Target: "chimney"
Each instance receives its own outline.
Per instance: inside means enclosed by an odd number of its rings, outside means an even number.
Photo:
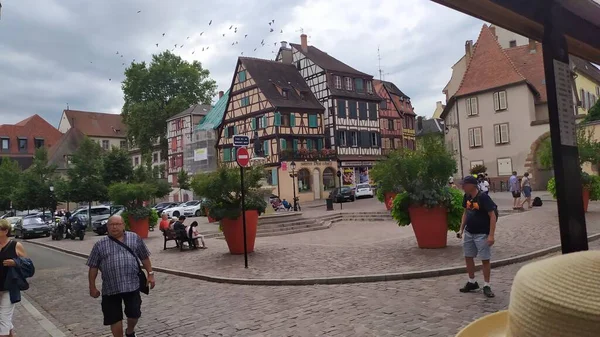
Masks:
[[[468,61],[471,58],[473,50],[473,40],[467,40],[465,44],[465,55]]]
[[[536,45],[536,41],[530,38],[529,39],[529,43],[528,45],[530,53],[532,54],[537,52]]]
[[[282,57],[281,58],[281,62],[285,64],[292,64],[293,62],[293,56],[291,48],[287,48],[287,42],[285,41],[281,41],[280,53]]]
[[[436,104],[436,109],[442,109],[442,101],[437,101]]]
[[[306,52],[308,51],[307,36],[306,34],[301,34],[301,47],[304,52]]]
[[[492,24],[489,28],[492,33],[495,37],[496,39],[498,38],[496,34],[496,27],[493,25]]]
[[[219,99],[223,97],[224,93],[224,91],[219,91],[218,93]]]
[[[417,119],[417,129],[416,131],[418,132],[422,130],[423,128],[423,118],[422,116],[418,116]]]

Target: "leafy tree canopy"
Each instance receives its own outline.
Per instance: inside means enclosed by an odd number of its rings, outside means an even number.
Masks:
[[[157,141],[161,139],[161,148],[164,155],[167,151],[166,137],[167,125],[166,120],[196,103],[210,104],[216,89],[216,84],[214,80],[210,79],[208,70],[203,68],[201,63],[197,61],[190,63],[168,51],[153,56],[150,65],[144,62],[132,64],[125,72],[126,78],[122,85],[125,102],[122,111],[124,122],[128,128],[128,138],[133,145],[141,149],[142,153],[147,153]]]
[[[107,188],[104,182],[103,169],[103,150],[98,144],[86,137],[81,144],[75,153],[73,153],[68,171],[70,197],[71,201],[80,202],[86,202],[90,203],[94,201],[107,200]]]
[[[178,186],[180,190],[189,190],[190,188],[190,179],[191,179],[187,172],[185,170],[181,169],[178,173],[177,179]]]
[[[21,170],[17,162],[7,157],[3,158],[0,158],[0,210],[9,210],[11,201],[11,196],[18,185],[21,173]]]
[[[588,111],[588,113],[582,122],[583,123],[591,122],[592,121],[596,121],[600,120],[600,98]]]
[[[13,205],[16,209],[26,210],[38,208],[43,210],[55,207],[55,200],[51,191],[50,187],[53,183],[56,166],[48,164],[48,154],[46,148],[40,148],[36,150],[33,160],[33,163],[21,176],[12,195]]]
[[[577,129],[577,141],[579,156],[579,164],[580,166],[586,163],[591,163],[595,164],[600,162],[600,143],[594,139],[594,133],[593,129],[589,129],[584,126]],[[537,154],[539,164],[542,168],[549,169],[553,167],[553,157],[550,137],[547,137],[540,145]]]
[[[128,152],[124,149],[112,147],[112,149],[104,154],[103,159],[103,178],[105,186],[111,186],[113,183],[129,181],[133,175],[133,166]]]

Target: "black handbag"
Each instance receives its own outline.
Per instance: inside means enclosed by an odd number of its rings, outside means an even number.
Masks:
[[[138,273],[139,283],[139,291],[147,295],[149,294],[150,289],[148,283],[147,277],[140,265],[140,260],[138,257],[131,248],[122,242],[110,236],[108,236],[111,240],[124,248],[135,257],[139,269]]]

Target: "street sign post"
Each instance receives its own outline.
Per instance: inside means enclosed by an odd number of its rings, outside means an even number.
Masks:
[[[237,151],[237,162],[240,168],[241,195],[243,230],[244,250],[244,254],[245,268],[248,268],[247,239],[246,221],[245,208],[245,200],[244,177],[244,167],[248,166],[250,159],[248,150],[244,147],[240,147]],[[247,140],[249,145],[249,138],[246,136]],[[234,137],[234,145],[235,143],[235,135]]]
[[[234,135],[233,138],[233,143],[234,147],[245,147],[249,146],[250,142],[250,138],[249,136],[241,135]]]

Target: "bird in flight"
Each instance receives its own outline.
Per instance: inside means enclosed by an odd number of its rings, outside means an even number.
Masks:
[[[206,48],[208,51],[209,47],[209,46],[207,46]]]
[[[232,24],[229,28],[230,31],[233,27],[233,26]]]
[[[123,57],[122,53],[120,57],[123,58]]]
[[[162,36],[164,37],[166,33],[163,33]]]
[[[270,25],[273,23],[271,22],[267,23]]]
[[[141,10],[138,10],[137,12],[138,14],[141,13]]]
[[[177,44],[175,44],[174,46],[176,49],[177,45]]]
[[[125,64],[126,63],[122,63],[123,67]]]
[[[156,47],[160,46],[158,45],[160,44],[156,43]]]
[[[181,44],[180,49],[183,48],[184,45],[182,45]]]
[[[111,81],[111,78],[109,78],[109,81]]]
[[[225,34],[224,32],[222,36],[223,36],[224,38]]]
[[[212,23],[212,20],[210,20],[209,25],[213,24]]]
[[[120,53],[117,51],[116,54],[117,55]]]
[[[202,50],[203,51],[206,49],[203,47]]]
[[[247,38],[248,34],[245,34],[244,38]]]
[[[272,23],[275,23],[275,19],[272,19]]]
[[[194,54],[196,52],[194,51],[191,53]]]
[[[201,32],[200,35],[201,37],[203,34],[203,32]]]
[[[191,38],[188,36],[187,39],[188,40]]]
[[[242,57],[244,54],[244,52],[241,52]]]
[[[253,51],[256,51],[258,49],[256,48],[255,47]]]
[[[283,31],[282,29],[280,33],[283,33]]]
[[[278,43],[274,42],[274,46],[276,46],[276,44]]]
[[[272,28],[271,27],[270,32],[273,32],[275,30]]]

